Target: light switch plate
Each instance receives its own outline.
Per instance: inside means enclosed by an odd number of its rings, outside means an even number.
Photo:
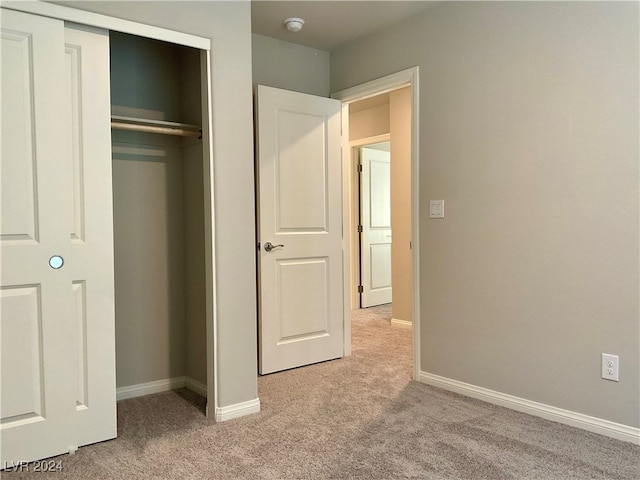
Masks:
[[[429,218],[444,218],[444,200],[430,200]]]

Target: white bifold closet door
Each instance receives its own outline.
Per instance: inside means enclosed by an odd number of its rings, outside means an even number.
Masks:
[[[3,467],[74,451],[76,447],[116,437],[113,255],[108,32],[67,26],[61,21],[2,9],[2,127],[0,244],[1,248],[1,448],[1,460]]]

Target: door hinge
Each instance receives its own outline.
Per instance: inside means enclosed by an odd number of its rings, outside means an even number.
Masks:
[[[363,227],[362,225],[358,225],[357,229],[358,233],[362,233],[363,231]]]
[[[363,171],[363,167],[362,164],[358,164],[357,169],[358,172],[362,172]]]
[[[359,285],[358,288],[358,293],[363,293],[364,290],[362,285]]]

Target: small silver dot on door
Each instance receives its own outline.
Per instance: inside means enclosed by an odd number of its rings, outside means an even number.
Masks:
[[[52,269],[60,269],[64,264],[64,260],[61,256],[57,255],[53,255],[49,260],[49,264]]]

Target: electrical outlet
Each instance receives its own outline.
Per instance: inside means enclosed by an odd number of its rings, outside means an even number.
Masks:
[[[615,381],[619,381],[619,357],[616,355],[602,353],[602,378],[608,380]]]

